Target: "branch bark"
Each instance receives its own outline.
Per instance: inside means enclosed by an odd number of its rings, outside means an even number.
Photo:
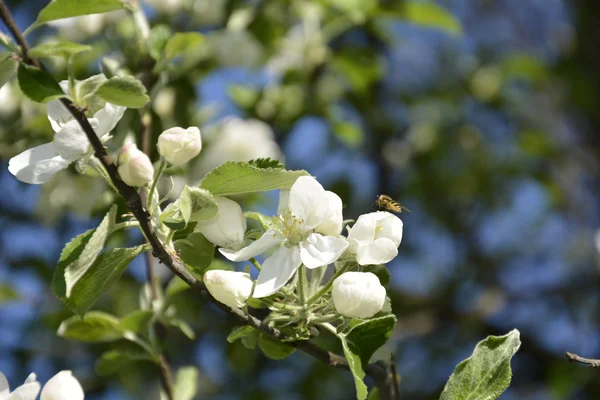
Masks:
[[[128,208],[139,222],[141,230],[152,248],[152,255],[157,258],[177,276],[194,289],[204,298],[213,303],[242,323],[248,325],[278,341],[283,341],[287,344],[309,355],[326,363],[332,367],[349,370],[348,362],[344,357],[324,349],[309,341],[287,341],[287,336],[277,329],[264,324],[261,320],[245,313],[239,309],[232,309],[217,301],[208,291],[205,285],[191,274],[179,258],[177,254],[165,248],[159,238],[152,230],[150,223],[150,215],[144,207],[136,189],[127,185],[120,177],[117,168],[98,137],[89,123],[86,116],[79,107],[66,98],[59,99],[79,124],[85,133],[94,151],[94,155],[103,165],[120,195],[125,201]],[[389,377],[389,366],[383,360],[367,365],[364,369],[366,374],[372,378],[383,395],[382,400],[394,400],[393,382]],[[29,45],[18,28],[10,12],[5,5],[3,0],[0,0],[0,17],[11,33],[14,39],[21,47],[23,62],[33,65],[45,70],[44,66],[38,61],[27,56]],[[389,398],[387,393],[393,393]]]
[[[573,353],[567,352],[566,351],[565,355],[570,362],[574,362],[581,363],[587,365],[587,367],[596,368],[600,367],[600,359],[593,359],[585,358]]]

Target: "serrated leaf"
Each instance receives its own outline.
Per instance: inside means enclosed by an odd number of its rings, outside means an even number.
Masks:
[[[145,246],[139,246],[135,248],[122,248],[110,249],[99,255],[87,271],[74,286],[70,297],[63,299],[69,308],[82,317],[89,310],[102,294],[104,294],[122,275],[134,258],[143,252]]]
[[[362,365],[367,365],[375,351],[385,344],[391,335],[397,318],[393,315],[386,316],[372,319],[360,322],[341,334],[345,337],[352,352],[360,357]]]
[[[35,67],[24,64],[19,64],[17,75],[18,78],[19,86],[24,95],[36,102],[44,103],[65,96],[64,92],[54,78],[50,74]]]
[[[201,274],[203,274],[210,265],[214,257],[215,246],[210,242],[199,232],[194,232],[185,239],[181,239],[174,242],[174,246],[182,261],[191,269]]]
[[[186,367],[181,367],[177,372],[175,382],[174,392],[174,396],[175,400],[192,400],[197,393],[198,389],[199,373],[198,369],[193,366],[188,366]]]
[[[145,86],[137,79],[131,76],[116,76],[107,80],[98,87],[95,93],[97,96],[110,103],[115,105],[124,106],[128,108],[140,108],[147,104],[149,100]]]
[[[193,188],[186,185],[182,191],[178,201],[182,216],[186,224],[193,221],[207,220],[215,217],[218,212],[218,206],[214,199],[213,195],[207,190],[199,188]]]
[[[121,318],[120,323],[122,330],[133,332],[137,334],[145,330],[148,326],[153,316],[153,312],[146,310],[136,310]]]
[[[36,26],[50,21],[72,17],[93,14],[103,13],[115,10],[124,9],[126,5],[120,0],[53,0],[44,8],[40,12],[34,24]]]
[[[131,345],[128,347],[120,346],[119,350],[111,350],[103,353],[97,361],[95,367],[97,374],[103,376],[113,374],[126,367],[130,367],[132,363],[143,361],[155,362],[153,359],[148,353],[136,346]]]
[[[365,372],[361,363],[361,359],[359,355],[353,352],[346,339],[344,335],[337,335],[341,342],[344,353],[349,365],[349,368],[353,376],[355,384],[356,394],[357,400],[364,400],[367,398],[368,390],[363,380],[365,376]]]
[[[306,171],[302,170],[291,171],[271,168],[263,169],[249,164],[245,162],[227,162],[209,172],[201,182],[200,187],[209,191],[215,196],[225,196],[267,191],[279,189],[289,189],[298,177],[310,175]]]
[[[398,11],[398,16],[410,23],[438,29],[442,30],[450,34],[457,35],[462,34],[463,30],[460,21],[446,9],[432,2],[410,1],[411,0],[400,3]]]
[[[0,53],[0,87],[4,86],[13,76],[17,70],[19,63],[12,57],[12,53]]]
[[[62,322],[58,329],[57,334],[68,339],[76,340],[89,343],[106,342],[117,340],[122,338],[124,332],[121,327],[118,319],[112,315],[104,312],[92,311],[85,316],[82,320],[77,316],[73,316]]]
[[[259,159],[255,159],[248,161],[249,164],[254,166],[258,168],[265,169],[273,168],[274,169],[285,169],[284,165],[281,161],[268,158],[257,158]]]
[[[512,375],[510,364],[511,359],[518,350],[521,344],[519,331],[515,329],[506,335],[502,336],[490,336],[477,344],[473,353],[470,357],[458,364],[448,381],[441,395],[440,400],[472,400],[476,399],[491,400],[498,398],[506,389],[510,383]]]
[[[113,205],[100,224],[95,230],[87,242],[76,260],[64,266],[65,292],[65,298],[71,297],[72,289],[79,280],[88,270],[92,265],[103,248],[109,235],[112,231],[115,221],[117,206]],[[59,260],[59,269],[62,260]]]
[[[197,32],[188,32],[186,33],[175,33],[167,42],[164,49],[165,51],[165,58],[170,59],[195,49],[197,47],[204,44],[205,39],[203,35]]]
[[[258,332],[253,328],[249,326],[242,326],[234,328],[228,336],[226,340],[230,343],[233,343],[237,340],[241,340],[244,346],[248,349],[255,349],[257,343],[258,337]]]
[[[56,57],[62,57],[67,58],[73,55],[82,52],[89,51],[93,48],[91,46],[67,41],[57,41],[59,42],[44,43],[31,48],[27,53],[29,57],[33,58]]]
[[[290,355],[297,349],[274,339],[266,335],[261,333],[258,337],[258,345],[262,352],[269,358],[275,360],[279,360],[287,358]]]

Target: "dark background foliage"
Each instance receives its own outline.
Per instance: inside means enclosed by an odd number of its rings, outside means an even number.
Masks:
[[[273,128],[289,169],[304,168],[344,199],[346,219],[372,210],[376,194],[387,193],[413,211],[401,214],[406,232],[397,257],[389,266],[391,281],[388,289],[398,321],[392,340],[376,355],[387,360],[394,353],[401,380],[402,399],[436,399],[455,365],[470,354],[475,344],[486,336],[520,329],[523,345],[513,361],[513,383],[502,399],[598,399],[600,392],[596,371],[569,364],[562,353],[567,350],[591,357],[600,355],[598,253],[593,235],[600,226],[599,197],[600,59],[598,55],[600,4],[592,0],[439,0],[449,14],[438,18],[425,11],[426,26],[408,22],[404,1],[379,1],[381,10],[361,18],[367,1],[351,9],[339,9],[340,1],[278,1],[188,0],[179,10],[175,2],[163,7],[145,7],[152,25],[167,24],[175,31],[201,31],[207,38],[206,47],[178,62],[165,88],[172,94],[166,112],[154,109],[153,136],[170,126],[200,125],[202,132],[210,132],[222,118],[233,115],[263,120]],[[141,364],[106,378],[95,375],[94,360],[107,347],[70,342],[55,335],[56,328],[70,313],[50,293],[49,280],[63,245],[75,235],[92,226],[115,199],[106,189],[70,170],[42,188],[19,183],[6,169],[8,158],[33,145],[52,140],[44,109],[21,98],[13,81],[12,92],[2,100],[0,136],[0,368],[15,386],[34,370],[43,382],[60,369],[72,369],[84,384],[88,399],[152,398],[159,389],[155,369]],[[298,353],[283,361],[272,361],[238,343],[229,346],[224,337],[236,324],[219,310],[184,291],[175,304],[198,336],[193,342],[176,330],[168,330],[166,350],[174,366],[195,365],[201,370],[199,398],[230,399],[351,399],[355,395],[351,376]],[[78,58],[76,73],[82,79],[98,71],[101,57],[110,56],[134,72],[144,68],[136,54],[131,20],[125,15],[105,22],[98,31],[77,32],[75,40],[95,45],[91,55]],[[94,307],[120,316],[136,308],[141,284],[145,281],[143,257],[137,258],[119,284]],[[21,29],[28,27],[45,1],[8,1]],[[116,144],[130,131],[138,132],[138,114],[130,110],[117,129]],[[43,27],[28,37],[33,44],[53,35],[68,35],[64,28]],[[245,199],[247,205],[274,212],[275,197]],[[231,27],[231,16],[245,8],[251,21],[244,30]],[[64,65],[51,64],[56,77],[66,77]],[[321,6],[323,13],[316,23],[309,6]],[[140,241],[135,235],[120,241]],[[211,151],[209,143],[199,158]]]

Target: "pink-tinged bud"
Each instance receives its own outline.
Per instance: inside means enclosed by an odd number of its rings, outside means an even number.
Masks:
[[[138,187],[143,186],[152,180],[154,176],[154,168],[148,156],[137,148],[135,144],[131,143],[123,147],[119,155],[118,164],[118,172],[124,182],[129,185]]]
[[[183,165],[199,154],[202,148],[202,144],[200,130],[196,127],[190,127],[186,129],[179,127],[174,127],[166,130],[159,136],[157,146],[159,154],[163,157],[170,163],[174,165]]]

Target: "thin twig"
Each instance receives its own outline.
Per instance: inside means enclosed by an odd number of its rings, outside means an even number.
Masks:
[[[166,392],[167,398],[171,400],[175,399],[174,390],[174,385],[170,367],[164,355],[160,353],[158,357],[158,362],[160,373],[161,383]]]
[[[59,99],[79,124],[88,138],[94,151],[95,157],[101,162],[128,208],[139,222],[141,230],[152,248],[152,255],[157,258],[178,277],[195,290],[203,297],[234,317],[239,321],[279,341],[284,341],[288,345],[298,349],[324,362],[333,367],[349,370],[348,362],[344,357],[324,349],[309,341],[288,341],[288,337],[276,328],[266,325],[259,319],[245,313],[239,309],[232,309],[216,300],[208,291],[205,285],[190,273],[175,252],[166,249],[150,226],[150,216],[143,206],[141,199],[136,189],[125,184],[120,177],[116,167],[82,111],[68,99],[63,98]],[[30,48],[17,27],[3,0],[0,0],[0,17],[16,40],[21,46],[24,54]],[[367,365],[364,369],[366,374],[375,380],[376,385],[380,388],[386,386],[388,366],[383,360]],[[23,61],[38,66],[43,69],[43,65],[23,54]]]
[[[565,352],[565,355],[570,362],[575,362],[584,364],[591,368],[596,368],[600,367],[600,359],[593,359],[585,358],[573,353],[567,352]]]

